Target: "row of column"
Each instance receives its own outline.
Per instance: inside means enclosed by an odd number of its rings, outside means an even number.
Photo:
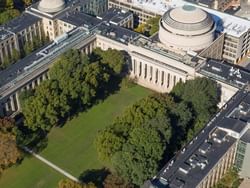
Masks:
[[[19,95],[20,91],[17,91],[8,98],[4,104],[2,104],[2,115],[4,116],[12,114],[13,112],[20,111],[21,109],[19,98]],[[26,90],[33,89],[37,86],[44,80],[48,79],[49,77],[50,76],[46,73],[41,76],[36,78],[36,79],[31,82],[30,82],[22,88],[21,87],[21,92]]]
[[[92,53],[93,49],[95,49],[96,45],[95,42],[92,42],[90,43],[81,49],[81,52],[87,54],[87,55]]]
[[[157,85],[160,87],[164,87],[168,89],[172,89],[179,81],[184,81],[179,75],[171,73],[170,71],[165,71],[167,70],[162,68],[156,67],[156,66],[149,63],[144,63],[135,59],[133,59],[132,64],[132,75],[138,79],[140,79],[152,84]]]
[[[209,174],[211,174],[205,179],[206,180],[202,182],[199,187],[202,188],[209,188],[214,186],[223,176],[227,172],[229,168],[231,168],[234,162],[236,151],[236,145],[233,145],[223,157],[217,164]]]

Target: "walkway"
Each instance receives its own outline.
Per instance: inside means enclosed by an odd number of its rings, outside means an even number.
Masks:
[[[27,152],[34,156],[36,158],[49,166],[58,172],[62,174],[72,180],[76,182],[79,182],[79,180],[75,177],[70,174],[64,170],[60,168],[46,159],[41,156],[37,154],[33,151],[26,147],[22,148]]]

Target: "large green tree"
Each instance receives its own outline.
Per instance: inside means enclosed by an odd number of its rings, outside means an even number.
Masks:
[[[147,179],[154,176],[157,171],[159,166],[159,162],[162,158],[165,148],[166,143],[162,140],[160,135],[158,131],[154,128],[149,126],[150,127],[146,127],[140,126],[135,128],[131,131],[127,141],[123,146],[121,151],[115,153],[112,159],[112,163],[117,172],[125,178],[129,180],[133,183],[137,185],[141,185]]]
[[[70,107],[68,103],[67,99],[65,95],[62,95],[62,93],[60,89],[56,80],[47,80],[42,83],[36,90],[34,96],[29,97],[28,99],[24,101],[24,104],[22,110],[25,117],[25,124],[34,131],[40,128],[44,130],[49,131],[52,126],[57,124],[59,122],[60,118],[64,118]]]
[[[34,94],[29,95],[27,99],[25,99],[26,94],[22,93],[22,109],[25,119],[25,123],[32,131],[36,131],[40,129],[44,131],[49,131],[52,126],[57,125],[63,120],[64,120],[79,110],[85,110],[96,102],[96,100],[102,97],[101,95],[109,92],[107,85],[108,85],[111,77],[116,75],[117,77],[121,69],[117,70],[112,63],[108,63],[110,59],[106,57],[105,52],[101,52],[103,57],[90,61],[87,56],[82,54],[77,50],[69,50],[61,56],[58,59],[53,65],[49,71],[50,79],[41,83],[42,84],[36,87]],[[115,61],[123,65],[123,60],[124,58],[120,52],[111,50],[113,51],[106,53],[117,54]],[[105,60],[106,63],[102,62]]]
[[[193,113],[195,117],[195,121],[192,128],[189,132],[189,139],[193,137],[194,134],[198,133],[198,132],[205,124],[208,121],[212,114],[214,114],[217,110],[217,105],[220,99],[220,97],[219,99],[220,94],[218,86],[216,82],[204,77],[202,78],[200,77],[193,80],[190,80],[185,83],[179,82],[173,89],[171,93],[172,93],[177,100],[179,100],[183,101],[193,108]]]
[[[108,50],[104,51],[99,48],[97,48],[96,50],[95,48],[93,55],[99,59],[101,63],[103,63],[109,70],[110,68],[111,74],[117,75],[120,75],[125,68],[125,60],[124,56],[122,52],[114,49],[110,49],[110,47]]]
[[[96,138],[95,143],[100,160],[114,168],[119,175],[129,181],[137,185],[141,185],[146,179],[152,177],[157,172],[164,162],[172,157],[174,153],[194,135],[199,131],[212,114],[216,112],[217,106],[216,106],[219,101],[217,84],[205,78],[197,78],[197,79],[177,84],[170,95],[166,94],[162,95],[154,94],[137,102],[127,109],[122,115],[118,116],[110,126],[99,132]]]
[[[20,15],[20,12],[18,10],[14,9],[10,9],[6,10],[2,12],[0,12],[0,24],[3,24]]]
[[[69,179],[63,179],[61,180],[60,180],[58,184],[58,188],[96,188],[96,186],[92,183],[88,183],[88,184],[76,182]]]

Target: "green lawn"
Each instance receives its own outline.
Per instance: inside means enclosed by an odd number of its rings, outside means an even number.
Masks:
[[[93,143],[94,138],[98,130],[102,129],[112,121],[114,117],[121,113],[127,106],[132,104],[136,101],[152,92],[148,91],[150,90],[137,86],[131,88],[122,90],[115,94],[109,97],[103,102],[93,107],[86,112],[80,114],[69,122],[67,122],[63,128],[54,128],[49,135],[49,143],[46,149],[40,153],[41,155],[68,172],[77,177],[86,169],[98,169],[102,167],[101,163],[98,161],[96,152]],[[26,158],[21,165],[11,168],[5,172],[0,179],[0,188],[55,188],[58,182],[62,177],[61,175],[36,159],[32,158]]]

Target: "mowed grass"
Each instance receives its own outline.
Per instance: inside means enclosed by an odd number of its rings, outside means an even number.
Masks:
[[[86,112],[81,113],[76,117],[69,121],[61,128],[53,128],[49,135],[49,140],[47,148],[40,153],[44,157],[66,171],[77,177],[84,171],[88,169],[99,169],[103,167],[98,160],[96,151],[93,142],[97,132],[112,122],[113,118],[123,112],[125,108],[132,104],[136,101],[150,94],[152,92],[139,86],[135,86],[127,89],[123,89],[107,98],[106,100],[93,107]],[[58,182],[63,176],[41,162],[34,158],[30,157],[25,159],[22,164],[16,167],[13,167],[4,172],[4,173],[0,179],[0,188],[56,188]]]

